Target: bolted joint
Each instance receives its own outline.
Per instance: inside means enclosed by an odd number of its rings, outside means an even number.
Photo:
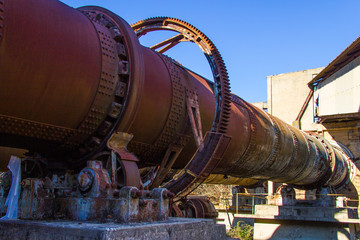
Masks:
[[[25,179],[20,182],[20,186],[24,188],[31,186],[31,180],[27,179]]]
[[[79,174],[77,178],[78,183],[80,191],[88,191],[92,186],[94,181],[94,177],[92,172],[88,169],[83,169]]]
[[[162,193],[163,198],[167,198],[165,199],[169,198],[173,198],[175,195],[175,194],[167,190],[164,190]]]
[[[130,193],[131,197],[134,198],[138,198],[142,196],[142,195],[141,191],[136,189],[132,189]]]
[[[10,171],[6,172],[0,173],[0,184],[6,192],[7,191],[10,189],[12,180],[12,175]]]
[[[143,199],[140,199],[139,204],[140,207],[144,207],[147,206],[148,203],[149,202]]]
[[[148,198],[152,198],[152,193],[148,191],[145,193],[145,197]]]

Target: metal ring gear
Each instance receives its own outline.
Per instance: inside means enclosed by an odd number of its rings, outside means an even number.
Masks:
[[[177,41],[188,41],[193,42],[198,45],[205,55],[211,68],[215,83],[214,88],[214,92],[216,100],[216,108],[212,127],[211,131],[221,133],[225,133],[227,128],[230,111],[231,96],[230,91],[230,84],[226,68],[223,60],[217,48],[207,36],[199,30],[187,22],[175,18],[167,17],[156,17],[142,20],[131,25],[136,34],[139,38],[149,32],[161,30],[167,30],[181,33],[180,40],[177,37]]]

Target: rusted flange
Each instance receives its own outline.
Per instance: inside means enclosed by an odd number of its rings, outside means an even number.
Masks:
[[[113,132],[117,129],[127,130],[133,120],[138,108],[137,106],[141,97],[141,91],[144,74],[144,62],[140,44],[136,36],[129,25],[123,19],[107,9],[95,6],[84,6],[77,9],[85,14],[92,22],[100,24],[106,27],[111,32],[116,43],[116,49],[118,57],[118,80],[114,86],[114,91],[113,102],[106,117],[86,143],[73,155],[78,163],[82,163],[103,148]]]

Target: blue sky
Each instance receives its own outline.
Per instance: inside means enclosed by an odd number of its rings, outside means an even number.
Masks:
[[[178,18],[187,21],[205,33],[215,44],[220,51],[227,67],[231,83],[231,91],[250,102],[267,101],[266,76],[326,66],[331,61],[353,41],[360,35],[360,0],[242,0],[206,1],[186,0],[178,1],[110,0],[61,0],[66,4],[73,7],[89,5],[96,5],[104,7],[114,12],[123,18],[130,24],[146,18],[158,16],[166,16]],[[194,44],[186,43],[177,46],[166,53],[171,56],[189,68],[211,79],[211,73],[205,58],[200,51]],[[155,34],[140,41],[145,45],[150,45],[161,37]]]

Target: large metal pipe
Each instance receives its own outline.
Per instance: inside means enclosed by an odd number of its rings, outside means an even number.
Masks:
[[[132,133],[134,138],[127,147],[139,157],[139,167],[160,165],[164,155],[170,145],[181,145],[183,149],[173,165],[173,169],[181,169],[185,167],[198,148],[194,140],[187,107],[190,100],[196,102],[201,118],[202,135],[211,130],[218,103],[214,96],[214,85],[205,79],[181,66],[169,58],[141,45],[130,26],[121,18],[105,9],[87,7],[76,10],[54,0],[1,0],[0,55],[0,145],[27,149],[47,157],[49,163],[66,163],[68,167],[81,166],[92,156],[106,147],[106,142],[114,131]],[[267,179],[289,183],[306,188],[313,188],[325,185],[342,186],[348,181],[352,164],[346,154],[318,136],[305,133],[258,109],[235,95],[231,95],[226,119],[227,127],[222,133],[232,138],[213,173],[242,178]]]

